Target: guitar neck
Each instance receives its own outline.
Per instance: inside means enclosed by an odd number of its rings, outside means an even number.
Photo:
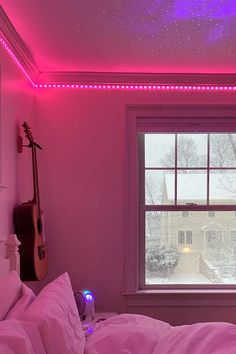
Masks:
[[[36,148],[33,144],[32,146],[32,158],[33,176],[33,202],[37,205],[38,209],[38,213],[40,213],[40,205],[39,188],[38,177],[37,160]]]

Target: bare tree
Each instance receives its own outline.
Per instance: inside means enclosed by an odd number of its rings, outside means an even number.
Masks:
[[[230,134],[227,134],[229,138],[230,143],[232,148],[234,159],[236,162],[236,138],[234,133],[234,135]]]
[[[230,134],[213,134],[211,135],[210,136],[210,153],[211,151],[210,160],[210,165],[213,167],[217,167],[232,166],[232,164],[235,164],[236,158],[236,141],[234,135]]]
[[[236,165],[236,143],[235,134],[214,134],[210,136],[210,144],[211,150],[210,165],[213,167],[231,167]],[[236,171],[232,170],[233,171],[225,170],[220,170],[221,177],[219,179],[218,188],[224,191],[228,192],[228,198],[236,198],[236,188],[235,177]],[[217,169],[214,173],[220,173]]]
[[[145,194],[146,204],[149,204],[154,205],[160,202],[162,194],[161,190],[161,186],[156,184],[153,179],[151,175],[147,175],[145,179]],[[146,232],[147,238],[154,238],[152,237],[158,238],[158,237],[160,230],[160,214],[156,211],[151,211],[146,214]]]
[[[198,149],[196,144],[192,138],[188,136],[184,135],[178,135],[177,146],[177,166],[179,167],[186,168],[186,170],[183,170],[183,173],[186,173],[188,167],[197,167],[201,165],[203,158],[202,156],[198,154]],[[167,152],[165,157],[162,161],[163,165],[166,167],[174,167],[175,165],[175,147],[172,147],[169,152]]]

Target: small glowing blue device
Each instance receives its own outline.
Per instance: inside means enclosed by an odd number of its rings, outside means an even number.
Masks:
[[[77,306],[81,320],[84,321],[84,320],[89,321],[94,319],[94,297],[93,293],[89,290],[85,289],[87,290],[81,290],[77,291],[74,295]]]
[[[83,290],[84,295],[87,302],[93,301],[94,299],[93,295],[92,294],[89,290]]]

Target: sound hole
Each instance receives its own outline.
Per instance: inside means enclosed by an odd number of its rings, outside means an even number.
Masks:
[[[38,246],[38,253],[39,259],[41,259],[45,258],[45,250],[44,245],[40,245],[42,246]]]

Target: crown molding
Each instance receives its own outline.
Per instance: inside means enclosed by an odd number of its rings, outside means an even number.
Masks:
[[[10,21],[2,6],[0,4],[0,31],[8,44],[22,65],[31,78],[37,80],[39,75],[39,70],[34,59],[32,54]]]
[[[147,84],[151,85],[154,84],[171,85],[235,85],[236,81],[236,74],[208,74],[198,73],[200,74],[186,73],[182,74],[178,73],[142,73],[108,72],[42,72],[38,79],[38,83],[67,83],[73,84],[77,83],[84,84]]]

